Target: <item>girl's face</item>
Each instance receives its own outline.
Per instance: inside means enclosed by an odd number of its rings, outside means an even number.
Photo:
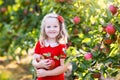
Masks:
[[[60,26],[58,20],[55,18],[47,18],[45,22],[45,32],[48,38],[52,39],[56,39],[56,38],[58,35],[60,31]]]

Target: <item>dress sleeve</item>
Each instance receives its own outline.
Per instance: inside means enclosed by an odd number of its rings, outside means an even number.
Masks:
[[[67,57],[66,52],[66,48],[68,47],[64,44],[65,45],[62,44],[60,48],[61,48],[60,51],[60,59],[65,59]]]
[[[40,41],[38,41],[35,46],[34,53],[35,54],[40,54],[40,50],[41,46],[40,45]]]

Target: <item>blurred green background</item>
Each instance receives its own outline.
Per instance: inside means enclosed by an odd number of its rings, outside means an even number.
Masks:
[[[0,0],[0,80],[33,80],[34,74],[34,70],[31,64],[31,59],[33,52],[34,46],[38,39],[39,39],[40,27],[42,18],[48,13],[52,12],[57,13],[64,17],[66,25],[69,35],[68,44],[68,48],[66,52],[68,56],[66,60],[70,61],[72,63],[73,67],[71,78],[73,80],[76,78],[78,80],[90,80],[107,79],[112,80],[112,79],[116,80],[120,80],[118,76],[120,72],[120,0]],[[85,54],[86,54],[91,52],[92,56],[89,60],[85,58]],[[112,26],[107,26],[110,25]]]

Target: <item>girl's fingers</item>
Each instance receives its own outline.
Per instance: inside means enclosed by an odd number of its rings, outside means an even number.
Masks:
[[[51,64],[51,61],[50,61],[45,64],[49,65]]]
[[[48,62],[49,62],[49,59],[46,59],[43,61]]]
[[[49,69],[48,65],[46,68],[47,69]]]
[[[46,64],[45,67],[46,69],[50,69],[48,68],[52,65],[50,64]]]
[[[40,70],[36,70],[38,71],[36,72],[38,77],[45,77],[46,76],[46,72],[45,74],[46,70],[44,69],[38,69]]]
[[[42,60],[38,63],[41,65],[45,68],[49,68],[51,66],[52,60],[48,59],[43,59],[45,60]]]

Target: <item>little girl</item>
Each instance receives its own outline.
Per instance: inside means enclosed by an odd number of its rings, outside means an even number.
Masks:
[[[67,39],[68,35],[66,30],[65,28],[64,21],[63,17],[54,13],[49,13],[51,14],[48,14],[43,18],[40,31],[41,32],[40,34],[40,38],[38,42],[36,43],[33,59],[32,64],[36,69],[37,76],[37,80],[64,80],[64,73],[67,69],[67,64],[64,63],[64,61],[66,57],[65,51],[66,47]]]

